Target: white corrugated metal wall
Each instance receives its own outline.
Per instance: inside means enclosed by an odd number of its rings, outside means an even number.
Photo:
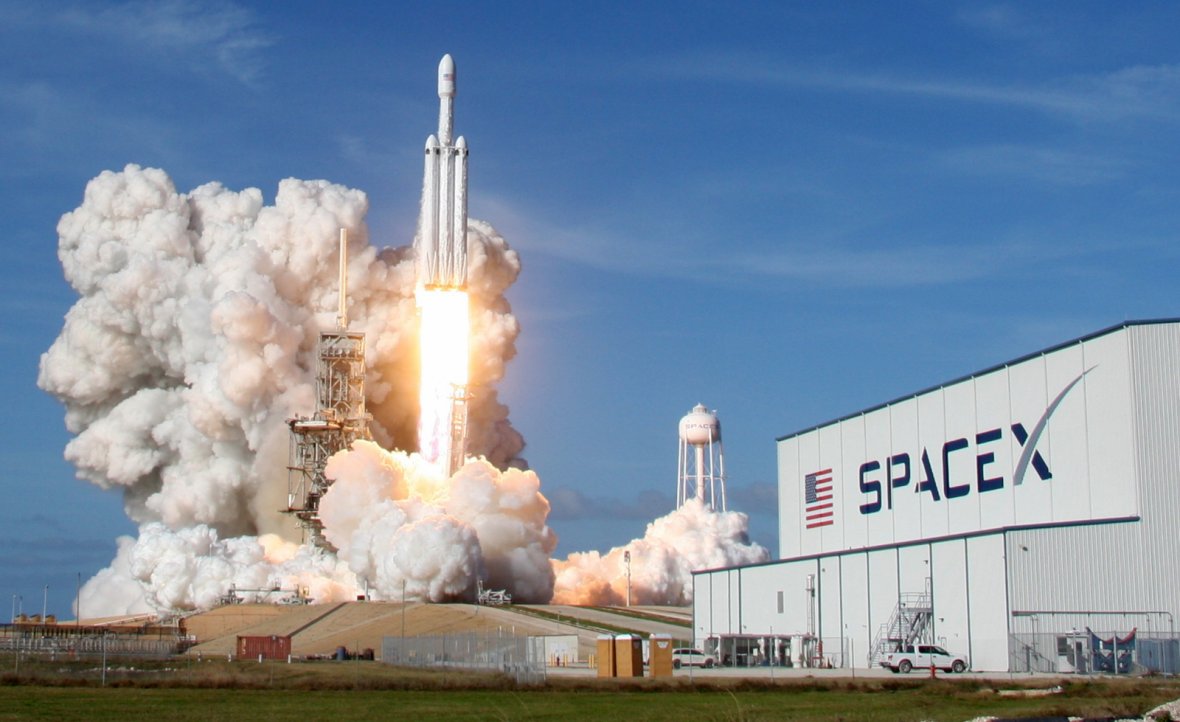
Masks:
[[[815,575],[814,631],[823,642],[825,657],[835,666],[844,665],[849,654],[853,665],[863,668],[867,664],[873,640],[895,610],[901,595],[923,593],[929,580],[935,606],[933,637],[956,653],[966,653],[980,669],[1006,669],[1008,656],[1007,605],[1004,584],[1003,536],[998,534],[968,539],[954,539],[872,551],[864,551],[697,574],[694,610],[696,642],[702,646],[706,637],[727,634],[800,634],[808,632],[808,575]],[[734,587],[740,575],[740,592]]]
[[[1180,612],[1180,575],[1175,574],[1180,556],[1180,476],[1177,461],[1180,433],[1180,324],[1153,324],[1133,327],[1098,340],[1122,344],[1130,361],[1125,390],[1132,403],[1131,425],[1124,429],[1104,429],[1101,435],[1089,431],[1089,448],[1127,445],[1133,450],[1130,465],[1110,466],[1105,455],[1093,452],[1089,459],[1091,507],[1121,502],[1111,496],[1119,493],[1119,479],[1135,477],[1140,520],[1012,531],[1008,533],[1009,581],[1012,611]],[[1085,399],[1097,403],[1094,393],[1113,393],[1112,388],[1087,386]],[[1026,631],[1031,621],[1017,621],[1013,631]],[[1105,623],[1098,615],[1082,625]],[[1073,352],[1089,355],[1090,343]],[[1044,629],[1044,616],[1037,622]],[[1086,357],[1078,365],[1090,364]]]

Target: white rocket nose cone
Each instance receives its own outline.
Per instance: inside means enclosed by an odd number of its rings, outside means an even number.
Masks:
[[[454,97],[456,93],[456,74],[454,61],[450,55],[446,53],[440,61],[438,72],[438,93],[440,97]]]

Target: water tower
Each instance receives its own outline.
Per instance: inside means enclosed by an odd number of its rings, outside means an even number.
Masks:
[[[679,422],[679,447],[677,497],[677,508],[681,507],[689,498],[696,498],[714,510],[726,511],[724,462],[720,423],[714,411],[709,411],[703,404],[698,404]],[[721,496],[718,504],[718,489]]]

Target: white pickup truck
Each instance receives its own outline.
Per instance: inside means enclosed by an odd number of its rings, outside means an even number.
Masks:
[[[960,655],[953,655],[937,645],[910,645],[901,650],[884,655],[878,664],[896,673],[908,673],[913,669],[928,669],[932,666],[947,672],[961,673],[965,671],[968,666],[966,658]]]

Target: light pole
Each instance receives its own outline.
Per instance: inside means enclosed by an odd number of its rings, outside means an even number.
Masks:
[[[49,585],[45,584],[43,592],[43,606],[41,618],[43,624],[45,622],[47,611],[47,597]]]
[[[1030,665],[1029,673],[1033,672],[1033,666],[1037,664],[1037,659],[1039,656],[1038,641],[1039,631],[1039,621],[1037,615],[1032,615],[1030,618],[1033,624],[1032,657],[1032,662]]]
[[[631,555],[629,550],[624,551],[624,560],[626,568],[627,586],[626,606],[631,607]]]

